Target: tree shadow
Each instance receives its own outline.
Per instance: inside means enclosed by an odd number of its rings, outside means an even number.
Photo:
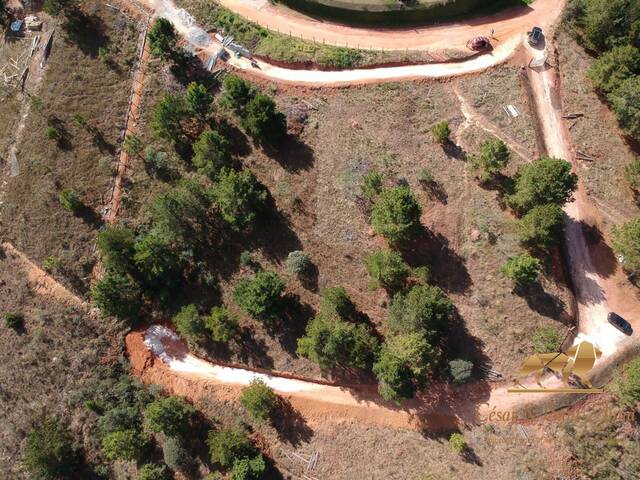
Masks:
[[[310,263],[308,267],[302,272],[297,276],[300,282],[304,288],[312,292],[317,293],[319,289],[319,285],[318,281],[319,277],[319,269],[314,263]]]
[[[254,228],[254,232],[260,232],[259,235],[251,235],[249,239],[245,239],[244,248],[251,250],[256,248],[260,249],[268,260],[280,262],[284,258],[291,252],[295,250],[302,250],[302,245],[296,233],[291,227],[291,223],[282,213],[277,210],[273,197],[269,194],[269,201],[270,205],[259,218]]]
[[[450,140],[446,140],[445,142],[441,144],[442,149],[446,155],[457,160],[463,161],[467,161],[467,155],[464,149],[460,146]]]
[[[314,163],[314,157],[313,150],[303,142],[293,136],[287,135],[283,141],[276,146],[266,145],[263,148],[264,152],[271,158],[277,161],[283,168],[289,172],[294,173],[311,168]]]
[[[116,151],[116,146],[106,140],[101,132],[95,127],[91,127],[89,131],[92,135],[92,142],[95,147],[102,153],[108,152],[110,155],[114,155]]]
[[[301,443],[310,441],[313,436],[313,430],[308,426],[306,421],[299,411],[294,408],[288,399],[280,396],[278,403],[277,414],[272,422],[278,434],[279,440],[287,443],[294,447],[298,447]]]
[[[227,120],[223,118],[217,123],[217,127],[220,132],[229,142],[231,146],[231,154],[241,157],[245,157],[251,153],[251,149],[246,135],[238,128]]]
[[[481,460],[475,452],[471,446],[467,445],[461,454],[461,456],[465,462],[473,464],[478,466],[482,466],[483,464]]]
[[[298,296],[292,294],[287,296],[283,297],[284,307],[281,315],[278,321],[267,326],[268,333],[276,338],[283,349],[292,355],[297,356],[297,340],[304,335],[308,323],[314,314],[314,310],[308,304],[301,302]]]
[[[242,363],[260,368],[271,369],[275,366],[273,360],[268,354],[268,349],[266,345],[262,340],[255,338],[253,331],[248,328],[243,328],[240,333],[238,341],[241,348],[239,348],[238,357]]]
[[[85,223],[92,228],[97,229],[101,228],[103,225],[103,220],[101,216],[92,208],[83,204],[82,206],[73,213],[78,217],[82,219],[84,223]]]
[[[543,316],[558,320],[566,324],[572,323],[570,317],[566,311],[566,303],[560,298],[545,292],[542,286],[537,282],[527,287],[515,287],[513,291],[516,295],[521,297],[526,301],[529,308]]]
[[[588,224],[581,220],[579,225],[582,231],[589,250],[590,256],[595,272],[607,278],[615,274],[618,264],[615,254],[612,250],[606,243],[601,231],[597,226]]]
[[[420,181],[420,184],[425,192],[430,199],[434,199],[438,201],[444,205],[446,205],[448,201],[448,195],[443,186],[438,182],[432,180],[430,181]]]
[[[400,248],[403,258],[412,267],[428,265],[432,273],[433,281],[446,291],[460,293],[465,292],[473,283],[464,263],[464,259],[449,247],[449,240],[441,234],[427,229],[421,225],[420,230],[410,241],[404,243]]]
[[[61,119],[55,115],[50,115],[47,119],[47,123],[48,127],[55,129],[57,133],[56,144],[59,149],[65,151],[69,151],[73,149],[73,145],[71,139],[71,135],[66,126],[65,122]]]
[[[62,26],[69,41],[71,42],[85,54],[93,58],[97,57],[99,49],[107,46],[109,39],[106,33],[106,28],[102,19],[98,16],[94,14],[87,14],[79,8],[74,8],[66,13],[66,18]]]
[[[206,69],[203,62],[196,56],[190,52],[180,48],[179,50],[172,53],[171,58],[172,63],[169,70],[179,83],[185,86],[192,82],[196,82],[203,85],[208,89],[212,89],[218,86],[218,80]]]

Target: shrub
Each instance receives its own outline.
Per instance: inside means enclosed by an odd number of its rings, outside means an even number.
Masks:
[[[343,287],[330,287],[325,289],[321,292],[320,309],[323,315],[331,316],[336,315],[342,319],[348,318],[354,312],[354,306],[346,291]]]
[[[151,431],[157,433],[161,432],[168,436],[175,436],[183,434],[187,431],[192,416],[195,412],[195,408],[179,397],[173,396],[169,396],[151,402],[146,408],[144,414],[148,425]]]
[[[209,448],[210,459],[213,464],[217,464],[224,468],[229,468],[238,460],[246,458],[252,458],[255,454],[255,449],[251,444],[248,438],[241,430],[228,428],[217,431],[211,430],[208,435],[207,443]]]
[[[434,183],[435,182],[434,177],[430,169],[425,167],[420,170],[418,176],[418,181],[424,186],[428,186]]]
[[[510,258],[503,265],[500,270],[503,275],[511,280],[519,287],[525,287],[531,285],[536,282],[541,268],[541,264],[539,260],[534,258],[527,254],[521,254]]]
[[[538,160],[520,167],[516,175],[515,188],[515,193],[508,198],[510,204],[521,213],[525,213],[537,205],[554,204],[561,206],[569,200],[577,187],[577,176],[571,172],[571,164],[564,160],[548,157],[542,157]]]
[[[371,221],[374,229],[377,233],[383,236],[391,243],[395,244],[408,239],[413,231],[415,231],[420,224],[421,209],[416,199],[408,187],[395,187],[383,191],[379,196],[373,208]]]
[[[453,304],[443,291],[437,287],[425,285],[413,286],[407,293],[399,293],[394,296],[390,309],[388,324],[391,331],[402,334],[409,333],[422,332],[430,342],[438,339],[447,327],[449,319],[453,311]]]
[[[396,290],[402,287],[411,270],[398,252],[391,250],[379,250],[365,257],[365,265],[370,278],[370,286],[373,288],[382,287],[392,291]]]
[[[73,445],[73,441],[66,427],[54,420],[47,420],[34,428],[27,436],[24,452],[24,465],[33,477],[45,480],[55,480],[73,475],[78,465],[78,455]]]
[[[564,213],[560,205],[550,204],[534,206],[530,211],[525,214],[517,223],[517,230],[521,243],[532,246],[544,246],[557,243],[560,234],[563,226],[564,218]]]
[[[286,266],[288,273],[299,274],[307,270],[311,264],[310,258],[306,253],[302,251],[297,250],[289,253],[286,262]]]
[[[169,157],[166,152],[155,149],[150,145],[145,148],[144,155],[144,162],[155,176],[166,177],[169,173]]]
[[[403,399],[409,399],[414,397],[417,389],[411,370],[401,359],[387,353],[383,352],[373,367],[373,371],[377,378],[379,384],[378,389],[381,396],[386,400],[390,400],[399,401]]]
[[[287,126],[285,115],[278,111],[275,101],[266,95],[258,93],[247,104],[241,120],[242,127],[247,131],[247,133],[262,143],[274,144],[279,143],[286,136]]]
[[[173,470],[179,470],[185,467],[189,462],[189,457],[188,453],[183,446],[179,438],[173,437],[171,436],[165,440],[162,446],[163,458],[165,463]]]
[[[115,272],[107,272],[103,279],[97,282],[92,289],[92,297],[93,301],[103,314],[109,316],[116,316],[124,319],[135,320],[139,314],[142,307],[142,292],[140,287],[136,281],[129,275]]]
[[[251,171],[247,170],[238,171],[232,170],[224,170],[220,175],[217,183],[213,189],[213,196],[223,219],[235,230],[245,229],[255,222],[258,213],[265,210],[268,195],[265,189],[259,184]]]
[[[49,126],[45,128],[45,137],[50,140],[59,140],[61,136],[59,131],[55,127]]]
[[[233,293],[234,301],[249,315],[259,320],[266,321],[271,320],[281,312],[283,305],[283,300],[281,295],[285,288],[285,283],[277,273],[264,271],[260,271],[250,278],[241,280]]]
[[[223,93],[220,100],[221,105],[239,112],[243,111],[246,106],[249,102],[256,94],[256,90],[251,83],[237,76],[238,75],[229,74],[224,78],[223,85]]]
[[[170,478],[166,468],[164,465],[150,463],[142,466],[139,471],[139,480],[169,480]]]
[[[262,479],[266,469],[266,465],[264,459],[261,454],[260,454],[255,457],[250,459],[249,458],[245,458],[235,461],[231,473],[231,480],[258,480]]]
[[[258,378],[254,378],[251,382],[249,386],[243,389],[240,402],[247,410],[251,418],[255,421],[261,423],[271,419],[277,407],[278,398],[274,391],[262,380]]]
[[[118,431],[131,430],[140,431],[140,416],[137,407],[125,405],[118,405],[106,411],[98,420],[98,427],[100,434],[104,437]]]
[[[604,53],[593,62],[588,72],[588,76],[592,81],[595,88],[607,94],[617,89],[625,79],[640,73],[640,50],[632,45],[620,45]]]
[[[21,331],[24,327],[24,318],[21,314],[13,312],[8,312],[4,314],[5,323],[6,327],[11,329],[17,332]]]
[[[626,79],[622,82],[619,87],[610,94],[608,98],[611,103],[613,111],[620,125],[625,132],[627,134],[635,139],[640,139],[640,75]]]
[[[206,175],[212,179],[216,179],[223,168],[231,166],[231,156],[230,145],[227,139],[225,138],[216,131],[207,128],[199,137],[193,146],[194,154],[192,158],[192,163],[202,174]]]
[[[427,285],[431,278],[431,272],[428,266],[421,266],[413,269],[412,272],[412,276],[417,280],[419,284],[423,285]]]
[[[148,33],[148,39],[151,52],[155,55],[165,59],[171,56],[175,52],[176,44],[177,46],[178,35],[170,21],[163,18],[158,18]]]
[[[541,326],[534,331],[531,338],[535,352],[538,353],[550,353],[559,351],[560,343],[561,339],[559,333],[554,328],[547,326]]]
[[[245,266],[251,266],[254,262],[253,256],[252,255],[250,251],[242,251],[240,255],[239,261],[240,265]]]
[[[620,368],[616,370],[614,380],[611,389],[614,394],[622,406],[633,408],[640,400],[640,359],[636,358]]]
[[[141,139],[137,135],[133,134],[127,134],[124,143],[123,147],[127,154],[133,156],[138,156],[144,150],[144,145]]]
[[[203,320],[199,314],[196,306],[192,304],[180,308],[182,309],[174,316],[172,321],[179,335],[190,344],[198,344],[203,340],[205,325]]]
[[[463,435],[459,433],[453,433],[449,439],[449,444],[452,451],[458,454],[462,454],[467,448],[467,444],[465,440]]]
[[[612,242],[615,253],[622,256],[622,264],[627,271],[634,271],[640,269],[640,218],[629,221],[618,227],[612,228],[613,238]]]
[[[456,359],[449,361],[449,372],[454,382],[459,384],[467,382],[471,378],[473,371],[473,363],[462,359]]]
[[[204,326],[210,333],[212,339],[217,342],[227,343],[235,336],[239,329],[238,318],[223,307],[212,307],[210,315],[204,318]]]
[[[142,432],[134,430],[125,430],[111,433],[104,438],[102,442],[102,450],[105,456],[109,460],[127,460],[125,461],[139,460],[148,444],[148,439]]]
[[[203,120],[208,116],[211,110],[213,98],[212,96],[203,85],[193,82],[188,85],[185,94],[185,99],[188,109]]]
[[[625,167],[624,175],[631,188],[636,191],[640,191],[640,157],[638,157],[627,165]]]
[[[101,260],[107,269],[122,272],[129,271],[133,265],[134,245],[135,243],[134,232],[130,229],[126,227],[119,227],[109,227],[105,229],[98,234],[96,243],[100,252]]]
[[[156,135],[173,143],[178,143],[182,137],[183,132],[182,128],[181,121],[188,113],[188,108],[183,96],[166,94],[155,106],[151,125]]]
[[[59,200],[62,206],[67,210],[75,213],[82,207],[82,203],[79,198],[77,194],[74,190],[68,188],[63,190],[59,194]]]
[[[498,139],[492,139],[481,143],[479,149],[479,154],[471,158],[471,165],[475,170],[480,172],[480,178],[484,181],[488,181],[508,165],[510,157],[510,153],[506,144],[502,141]]]
[[[432,132],[434,139],[437,143],[444,144],[449,141],[449,139],[451,132],[448,122],[444,121],[438,123],[432,128]]]
[[[375,170],[370,171],[363,177],[361,189],[362,189],[362,195],[369,200],[373,201],[382,190],[383,178],[383,174]]]
[[[44,259],[43,263],[42,268],[49,273],[56,273],[60,271],[62,267],[62,262],[60,258],[55,256],[49,256]]]

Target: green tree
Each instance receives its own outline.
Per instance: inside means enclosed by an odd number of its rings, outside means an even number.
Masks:
[[[151,53],[162,58],[167,59],[175,52],[178,39],[178,35],[170,21],[164,18],[158,18],[148,33],[148,40]]]
[[[213,341],[224,343],[228,343],[237,333],[239,329],[239,325],[237,316],[231,313],[225,307],[213,307],[209,316],[204,318],[204,326],[209,332]]]
[[[223,85],[223,93],[220,99],[220,104],[225,107],[236,111],[237,112],[242,112],[251,99],[256,95],[256,90],[251,83],[237,76],[238,75],[229,74],[224,78]]]
[[[536,206],[547,204],[556,204],[561,206],[569,200],[577,187],[578,178],[571,170],[571,164],[565,160],[543,156],[538,160],[520,167],[516,175],[515,193],[509,197],[509,203],[519,212],[524,213]]]
[[[207,128],[199,137],[193,147],[194,154],[192,158],[193,165],[202,173],[212,179],[216,179],[223,168],[231,166],[232,157],[228,140],[221,135],[216,131]]]
[[[373,367],[373,371],[377,378],[379,384],[378,389],[381,396],[386,400],[393,400],[397,402],[403,399],[409,399],[414,397],[418,387],[414,381],[412,373],[409,367],[399,358],[388,353],[384,348],[378,360]]]
[[[139,480],[170,480],[169,474],[167,470],[165,465],[155,464],[150,463],[142,466],[139,471]]]
[[[247,458],[254,458],[256,451],[245,434],[240,430],[236,428],[226,428],[218,431],[211,430],[208,435],[207,443],[209,448],[210,459],[213,464],[217,464],[224,468],[230,468],[237,460],[241,460]]]
[[[311,263],[309,256],[305,252],[298,250],[289,253],[287,257],[286,264],[287,272],[295,274],[299,274],[304,272],[310,267]]]
[[[629,408],[634,408],[640,400],[640,358],[636,358],[616,370],[615,376],[610,389],[617,398],[620,404]]]
[[[180,470],[187,466],[189,462],[189,454],[182,444],[181,440],[176,437],[168,437],[162,445],[163,457],[166,464],[173,470]]]
[[[126,430],[122,431],[117,431],[105,436],[102,442],[102,450],[105,456],[109,460],[123,460],[130,461],[140,459],[148,444],[148,438],[142,432],[134,430]]]
[[[141,237],[135,244],[134,262],[142,275],[147,286],[154,289],[163,290],[168,290],[176,285],[185,264],[185,259],[176,248],[177,239],[169,234],[166,229],[157,228],[152,229]]]
[[[631,188],[637,192],[640,191],[640,157],[636,157],[634,160],[627,165],[625,167],[624,175]]]
[[[636,139],[640,139],[640,75],[625,79],[617,89],[610,94],[608,98],[612,105],[612,109],[620,125],[627,134]]]
[[[433,125],[432,132],[434,139],[437,143],[444,144],[450,141],[449,139],[451,132],[448,122],[443,121]]]
[[[367,330],[364,326],[342,321],[338,317],[322,313],[314,318],[306,327],[305,335],[298,339],[297,353],[318,364],[324,369],[332,368],[338,365],[363,369],[370,367],[377,347],[377,340]]]
[[[262,143],[273,144],[277,144],[286,136],[287,130],[286,116],[279,111],[273,99],[266,95],[258,93],[248,103],[242,116],[241,123],[243,128],[255,139]]]
[[[278,397],[274,392],[262,379],[254,378],[248,387],[244,388],[239,402],[247,409],[251,418],[257,422],[262,423],[272,418],[276,411],[278,403]]]
[[[105,412],[98,420],[98,428],[102,437],[104,437],[118,431],[131,430],[139,431],[141,426],[140,423],[140,417],[138,409],[136,406],[126,405],[117,405]]]
[[[320,308],[321,313],[329,316],[336,315],[342,319],[346,319],[354,312],[355,308],[351,300],[346,291],[343,287],[328,287],[321,291]]]
[[[43,5],[43,9],[48,15],[53,16],[57,16],[63,14],[67,14],[76,8],[77,8],[74,0],[44,0]]]
[[[381,287],[394,291],[402,287],[411,271],[410,267],[406,264],[399,253],[393,250],[379,250],[367,256],[364,261],[368,273],[370,277],[370,287],[375,288]]]
[[[223,219],[230,224],[233,229],[242,230],[254,223],[258,213],[265,210],[268,194],[262,185],[258,183],[252,172],[248,170],[238,171],[227,169],[220,174],[218,182],[213,189],[213,198]]]
[[[379,195],[382,190],[383,184],[383,175],[380,171],[372,170],[367,173],[363,178],[361,187],[362,191],[362,195],[368,200],[372,201]]]
[[[469,361],[461,359],[455,359],[448,362],[449,372],[454,382],[459,384],[467,382],[471,378],[473,370],[473,363]]]
[[[533,207],[517,222],[517,232],[522,243],[531,246],[543,246],[557,243],[562,229],[565,215],[561,207],[555,204],[547,204]]]
[[[521,254],[510,258],[502,266],[500,270],[503,275],[514,282],[517,287],[525,287],[531,285],[537,281],[539,273],[541,269],[541,264],[539,260],[527,254]]]
[[[263,321],[268,321],[272,320],[282,311],[283,303],[282,294],[286,286],[284,282],[277,273],[264,271],[259,271],[253,277],[244,279],[239,282],[233,293],[234,301],[248,314],[254,318]]]
[[[557,330],[549,326],[541,326],[534,331],[531,337],[531,340],[533,344],[534,351],[537,353],[550,353],[559,351],[561,339]]]
[[[23,315],[18,313],[12,312],[6,312],[4,315],[5,323],[6,327],[11,329],[17,332],[21,331],[24,327],[24,319]]]
[[[640,13],[640,7],[636,0],[590,0],[582,3],[583,8],[580,22],[583,41],[590,50],[603,51],[617,45],[637,42],[638,38],[637,24]]]
[[[135,240],[133,231],[129,228],[121,226],[111,226],[100,232],[97,237],[97,245],[100,252],[101,260],[107,269],[122,272],[126,272],[131,269],[133,262]]]
[[[386,238],[391,244],[396,244],[408,239],[411,235],[420,225],[420,218],[422,211],[420,206],[408,187],[395,187],[383,191],[379,196],[375,203],[372,213],[372,225],[375,231]]]
[[[196,306],[192,304],[180,308],[182,309],[174,316],[172,321],[179,335],[189,343],[189,344],[196,345],[204,340],[205,327],[204,320],[199,314]]]
[[[134,134],[127,134],[124,143],[123,147],[127,154],[133,156],[139,156],[144,149],[144,145],[141,138]]]
[[[510,158],[510,153],[508,147],[502,140],[496,139],[491,139],[481,143],[479,149],[479,154],[471,158],[471,165],[475,170],[480,172],[480,177],[482,181],[488,181],[506,167]]]
[[[252,458],[245,458],[235,461],[231,473],[231,480],[258,480],[262,479],[266,469],[266,465],[263,456],[260,454]]]
[[[467,448],[467,444],[464,437],[461,433],[453,433],[449,439],[449,444],[452,451],[458,454],[464,453]]]
[[[142,292],[140,287],[136,280],[126,273],[112,272],[107,272],[103,279],[97,281],[92,290],[92,299],[96,305],[104,315],[117,317],[132,320],[136,319],[139,314],[142,307]]]
[[[156,105],[154,109],[151,125],[155,133],[160,137],[173,143],[177,143],[182,139],[183,131],[181,121],[189,111],[183,96],[177,95],[165,94],[161,100]]]
[[[588,72],[589,77],[593,83],[594,87],[602,92],[608,94],[618,89],[624,80],[640,73],[640,50],[632,45],[622,45],[614,48],[598,57],[592,64]]]
[[[189,404],[179,397],[173,396],[156,399],[147,406],[144,413],[147,424],[152,432],[158,433],[161,432],[168,436],[177,436],[185,433],[188,429],[190,421],[195,411],[194,407]]]
[[[391,331],[402,334],[418,332],[423,332],[429,341],[436,341],[446,329],[454,307],[451,301],[442,290],[435,286],[423,285],[413,286],[407,293],[399,293],[394,296],[390,309],[390,314],[388,320],[388,325]]]
[[[188,109],[204,121],[211,111],[213,99],[213,97],[203,85],[193,82],[188,85],[185,94],[185,99]]]
[[[74,446],[73,441],[66,427],[55,420],[47,420],[32,429],[27,436],[24,451],[24,464],[29,473],[35,478],[46,480],[53,480],[73,478],[79,463],[79,456]]]
[[[73,189],[67,188],[62,190],[59,194],[59,200],[62,206],[67,210],[75,213],[79,211],[83,205],[76,192]]]
[[[634,271],[640,269],[640,217],[625,223],[618,227],[613,227],[613,248],[615,252],[623,257],[623,266],[628,271]]]

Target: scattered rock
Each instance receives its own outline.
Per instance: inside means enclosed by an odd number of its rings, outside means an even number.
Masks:
[[[481,232],[477,229],[474,228],[471,232],[470,239],[471,237],[471,241],[475,242],[479,240],[481,235]]]

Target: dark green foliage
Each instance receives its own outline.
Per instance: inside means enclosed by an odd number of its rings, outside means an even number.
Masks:
[[[168,437],[162,445],[163,456],[164,462],[173,470],[179,470],[185,467],[189,462],[189,455],[179,438],[173,437]]]
[[[24,465],[33,478],[48,480],[70,479],[74,477],[79,462],[79,458],[68,430],[56,420],[47,420],[34,428],[28,435],[24,450]]]
[[[451,133],[449,125],[447,121],[443,121],[438,123],[432,128],[432,132],[434,139],[437,143],[443,144],[449,141],[450,133]]]
[[[141,459],[145,450],[148,446],[149,440],[144,433],[136,430],[125,430],[114,432],[103,438],[102,445],[102,450],[105,457],[110,460],[120,460],[131,461]]]
[[[383,174],[375,170],[372,170],[365,175],[362,180],[362,195],[369,200],[373,201],[382,190],[383,180]]]
[[[603,51],[619,45],[628,44],[637,44],[640,32],[638,23],[640,19],[640,6],[636,0],[581,0],[573,10],[574,22],[577,26],[578,33],[587,48],[597,51]]]
[[[127,154],[133,156],[138,156],[144,150],[144,145],[141,139],[137,135],[133,134],[127,134],[123,147]]]
[[[296,250],[289,253],[286,262],[286,268],[289,273],[299,274],[304,272],[310,267],[311,263],[309,256],[305,252]]]
[[[158,103],[155,107],[151,125],[154,131],[159,137],[177,144],[182,137],[183,131],[181,121],[189,111],[183,96],[166,94]]]
[[[535,352],[538,353],[548,353],[560,351],[560,343],[562,339],[556,329],[548,326],[541,326],[534,331],[531,338]]]
[[[506,144],[502,141],[498,139],[491,139],[480,144],[479,150],[479,154],[471,158],[471,166],[477,171],[479,171],[481,180],[488,181],[508,165],[510,157],[510,153]]]
[[[199,314],[196,306],[192,304],[183,307],[174,317],[172,321],[179,335],[190,344],[194,345],[200,343],[204,338],[205,328],[203,319]]]
[[[634,359],[617,370],[611,388],[611,390],[617,398],[620,404],[626,407],[633,408],[640,400],[640,359]]]
[[[75,0],[44,0],[43,5],[43,10],[49,15],[53,16],[57,16],[61,14],[66,14],[70,12],[76,8]]]
[[[232,429],[228,428],[217,431],[209,431],[207,443],[209,447],[210,460],[213,464],[217,464],[224,468],[230,468],[237,460],[241,460],[247,458],[251,458],[255,456],[256,451],[245,434],[245,433],[238,429]]]
[[[134,248],[135,240],[133,231],[126,227],[116,227],[109,227],[99,233],[97,237],[97,244],[103,264],[109,270],[113,270],[121,272],[127,272],[132,268],[133,262]]]
[[[640,76],[634,76],[623,81],[618,88],[611,93],[608,98],[611,103],[613,111],[620,125],[627,134],[636,139],[640,139]]]
[[[123,404],[124,405],[118,405],[106,411],[98,420],[98,427],[101,435],[104,437],[118,431],[129,430],[140,430],[140,415],[137,407]]]
[[[618,89],[623,81],[640,73],[640,50],[632,45],[623,45],[614,48],[604,53],[594,61],[589,70],[588,75],[596,89],[608,94]]]
[[[211,203],[208,192],[201,183],[193,179],[182,179],[176,186],[156,198],[150,208],[153,225],[169,235],[172,243],[182,240],[187,243],[192,240],[192,235],[197,232],[206,221],[209,207]]]
[[[251,381],[249,386],[243,389],[240,402],[247,410],[251,418],[257,422],[262,423],[272,418],[276,410],[278,402],[278,397],[270,387],[261,379],[256,378]]]
[[[101,311],[103,315],[114,316],[124,319],[133,320],[137,318],[143,305],[142,296],[142,291],[138,283],[129,274],[114,272],[107,272],[103,279],[97,282],[92,289],[92,300]]]
[[[266,469],[266,465],[263,456],[260,454],[252,458],[245,458],[235,461],[231,472],[231,476],[230,480],[258,480],[262,479]]]
[[[45,135],[47,139],[52,140],[59,140],[61,135],[59,131],[55,127],[51,126],[49,126],[45,128]]]
[[[223,93],[220,100],[221,105],[237,112],[242,112],[249,102],[256,94],[256,90],[251,84],[251,83],[233,74],[229,74],[224,78],[223,87]]]
[[[522,254],[509,258],[507,262],[502,266],[500,270],[503,275],[511,280],[519,287],[526,287],[536,282],[541,268],[541,264],[539,260],[527,254]]]
[[[190,420],[195,412],[195,408],[179,397],[171,396],[158,399],[149,404],[146,408],[144,413],[147,424],[151,431],[157,433],[161,432],[168,436],[176,436],[185,433],[188,429]]]
[[[213,97],[203,85],[193,82],[188,85],[185,94],[185,98],[186,104],[190,111],[197,115],[200,119],[205,120],[209,114],[212,107]]]
[[[473,363],[469,361],[461,359],[456,359],[449,361],[449,372],[454,382],[459,384],[467,382],[471,378],[473,370]]]
[[[166,468],[166,466],[158,464],[145,464],[140,468],[139,473],[139,480],[169,480],[170,478],[169,474]]]
[[[62,206],[67,210],[75,213],[82,207],[82,203],[79,198],[79,197],[75,191],[69,188],[62,190],[59,194],[59,200]]]
[[[354,306],[346,291],[343,287],[330,287],[325,289],[321,292],[320,311],[324,314],[330,316],[336,315],[342,319],[346,319],[354,312]]]
[[[258,214],[266,209],[268,194],[262,185],[258,183],[252,172],[248,170],[238,171],[227,169],[220,174],[218,182],[213,189],[213,196],[217,207],[224,220],[235,230],[241,230],[248,227],[254,223]]]
[[[404,261],[399,253],[393,250],[379,250],[365,257],[365,263],[370,279],[370,286],[373,288],[382,287],[394,291],[402,287],[406,279],[410,273],[410,268]]]
[[[227,343],[238,333],[239,327],[237,316],[233,314],[223,307],[213,307],[209,316],[204,318],[204,326],[214,341],[223,343]]]
[[[286,286],[284,282],[277,273],[264,271],[259,271],[253,277],[244,279],[239,282],[233,293],[234,301],[248,314],[254,318],[263,321],[268,321],[272,320],[282,311],[283,305],[283,299],[281,296]]]
[[[433,341],[438,339],[448,326],[448,322],[453,310],[453,304],[443,291],[437,287],[425,285],[413,286],[407,293],[399,293],[395,295],[390,308],[390,314],[388,320],[388,326],[392,331],[400,334],[422,332],[428,340]]]
[[[5,323],[6,327],[11,329],[17,332],[21,331],[24,327],[24,318],[21,314],[13,312],[8,312],[4,314]]]
[[[243,128],[255,139],[262,143],[273,144],[277,144],[286,136],[287,128],[286,117],[278,109],[273,99],[266,95],[258,93],[248,103],[242,116],[241,123]]]
[[[624,175],[631,188],[636,191],[640,191],[640,157],[638,157],[632,161],[632,162],[625,166],[625,170]]]
[[[636,218],[618,227],[613,227],[613,248],[615,252],[623,257],[623,266],[628,271],[634,271],[640,269],[640,218]]]
[[[459,433],[453,433],[449,439],[449,444],[452,451],[458,454],[464,453],[467,448],[467,444],[465,440],[463,435]]]
[[[548,204],[556,204],[561,206],[569,200],[577,187],[578,178],[571,170],[571,164],[565,160],[543,156],[538,160],[520,167],[516,176],[515,193],[509,197],[509,203],[521,213],[525,213],[536,206]]]
[[[166,179],[170,174],[169,157],[166,152],[154,149],[152,146],[146,146],[144,153],[144,160],[145,164],[154,175],[159,178]]]
[[[170,57],[175,51],[178,39],[178,35],[170,21],[164,18],[158,18],[148,33],[148,40],[151,52],[155,55],[165,59]]]
[[[372,213],[371,221],[374,229],[377,233],[385,237],[391,244],[396,244],[408,239],[411,235],[420,225],[420,218],[422,211],[420,206],[408,187],[395,187],[383,191],[376,200]]]
[[[159,228],[154,228],[141,237],[141,238],[135,245],[135,249],[134,260],[137,267],[144,278],[147,286],[161,290],[166,290],[176,285],[179,278],[185,262],[183,258],[176,249],[174,239],[168,232]]]
[[[320,313],[306,327],[305,335],[298,339],[297,353],[318,364],[325,370],[339,365],[363,369],[370,367],[377,347],[377,340],[367,330],[363,325],[358,325],[340,320],[339,318],[328,314]]]
[[[217,132],[207,128],[200,136],[193,146],[194,154],[192,158],[193,165],[202,173],[212,179],[216,179],[221,170],[225,167],[229,167],[232,160],[229,141]]]
[[[557,243],[563,226],[564,218],[564,213],[561,207],[555,204],[549,204],[532,207],[517,223],[517,230],[521,243],[532,246],[544,246]]]
[[[6,26],[8,22],[9,14],[8,10],[6,6],[6,1],[4,0],[0,0],[0,26],[4,27]]]
[[[417,386],[414,382],[410,368],[400,359],[392,355],[383,352],[373,367],[373,371],[377,378],[379,383],[378,389],[381,396],[386,400],[393,400],[398,401],[413,398],[417,390]]]

